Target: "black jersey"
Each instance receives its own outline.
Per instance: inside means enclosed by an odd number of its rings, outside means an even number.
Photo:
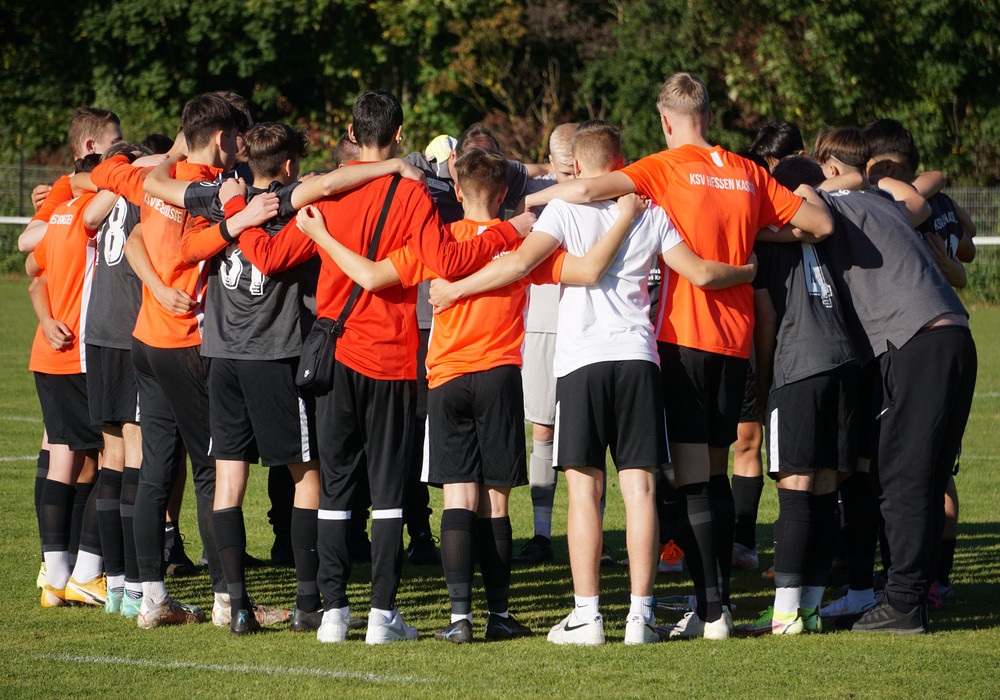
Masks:
[[[771,390],[855,361],[855,353],[843,318],[840,301],[828,263],[824,244],[799,244],[759,243],[754,248],[758,259],[758,270],[753,287],[768,291],[777,315],[778,326]]]
[[[927,200],[932,212],[929,218],[917,228],[922,233],[934,233],[942,238],[945,244],[948,256],[955,260],[958,245],[965,231],[958,221],[953,200],[942,192]]]
[[[302,334],[300,318],[302,268],[298,266],[271,276],[265,276],[243,255],[237,242],[233,242],[209,261],[210,268],[206,292],[205,314],[202,331],[201,355],[208,357],[251,360],[272,360],[296,357],[300,354]],[[219,184],[193,183],[185,193],[185,205],[191,215],[200,216],[214,222],[222,220],[224,213],[218,199]],[[273,181],[266,190],[248,186],[247,201],[264,192],[274,192],[279,198],[279,213],[261,227],[273,237],[295,216],[296,211],[291,202],[291,195],[298,183],[285,186]]]
[[[139,208],[131,203],[124,197],[119,197],[113,208],[99,228],[96,239],[95,267],[90,295],[86,310],[85,343],[104,347],[128,350],[132,345],[132,334],[142,299],[142,283],[131,267],[124,253],[125,242],[140,219]]]
[[[895,201],[884,193],[871,190],[843,191],[818,193],[828,205],[834,221],[834,231],[826,243],[830,264],[844,310],[845,320],[862,363],[887,351],[889,343],[899,349],[928,323],[944,313],[968,314],[944,276],[921,237],[899,210]]]

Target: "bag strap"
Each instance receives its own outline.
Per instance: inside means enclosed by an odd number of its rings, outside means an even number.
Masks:
[[[372,239],[368,247],[367,256],[368,260],[374,260],[388,213],[398,184],[401,179],[401,175],[395,174],[389,186]],[[362,290],[361,286],[355,282],[343,310],[333,326],[332,331],[338,338],[343,335],[345,323]]]

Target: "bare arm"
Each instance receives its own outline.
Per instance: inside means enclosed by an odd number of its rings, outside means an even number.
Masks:
[[[161,306],[171,313],[178,314],[187,313],[197,306],[197,302],[182,289],[168,287],[160,279],[154,268],[150,259],[142,237],[141,225],[137,225],[133,230],[126,241],[124,252],[129,263],[136,274]]]
[[[947,184],[947,177],[942,171],[925,171],[914,178],[912,185],[920,195],[927,199],[939,193]]]
[[[352,189],[374,179],[388,175],[398,174],[408,179],[426,182],[426,177],[423,172],[401,159],[392,159],[381,162],[360,163],[339,168],[325,174],[309,178],[301,182],[291,194],[291,204],[298,209],[321,198],[335,193]]]
[[[564,261],[560,278],[560,283],[578,285],[592,285],[597,283],[604,275],[616,258],[623,243],[633,224],[646,209],[646,202],[639,195],[631,194],[618,198],[619,214],[615,223],[603,237],[582,257],[567,255]]]
[[[43,275],[32,281],[28,290],[33,309],[38,317],[40,326],[48,344],[56,351],[63,351],[69,348],[72,344],[74,336],[69,327],[61,321],[52,318],[50,303],[47,290],[47,277]]]
[[[833,233],[833,222],[826,205],[813,188],[803,184],[798,187],[794,193],[806,199],[793,216],[789,223],[801,232],[803,241],[811,242],[818,242]]]
[[[35,186],[30,194],[33,210],[37,212],[43,202],[52,189],[52,185],[43,183]]]
[[[525,198],[525,206],[530,209],[547,204],[553,199],[559,199],[573,203],[585,203],[614,198],[622,195],[636,192],[635,185],[628,176],[620,172],[612,172],[592,178],[579,178],[554,185],[538,192],[529,194]]]
[[[82,172],[71,175],[70,184],[74,191],[81,191],[98,192],[98,187],[93,182],[89,172]]]
[[[756,258],[752,253],[746,265],[737,266],[715,261],[702,259],[683,242],[672,248],[662,255],[664,262],[672,269],[697,287],[709,289],[721,289],[740,284],[752,282],[756,272]]]
[[[25,271],[28,276],[34,278],[38,276],[42,273],[42,268],[37,262],[33,252],[29,253],[25,261]]]
[[[952,258],[948,254],[946,244],[937,233],[924,233],[923,238],[935,261],[949,283],[954,288],[964,288],[967,284],[967,273],[961,262]]]
[[[32,252],[44,236],[47,226],[47,221],[32,220],[25,228],[18,238],[18,250],[23,253],[28,253]]]
[[[914,187],[895,178],[883,177],[876,182],[879,188],[891,194],[912,226],[916,227],[925,221],[931,214],[930,206]]]
[[[182,152],[172,152],[165,160],[152,169],[146,177],[144,187],[146,193],[178,208],[184,208],[184,196],[191,182],[184,180],[178,180],[171,177],[171,173],[175,165],[186,157]]]
[[[100,192],[91,200],[82,213],[82,221],[87,229],[94,230],[98,228],[104,220],[110,213],[118,199],[118,195],[106,190]]]
[[[846,173],[824,180],[816,189],[822,190],[828,192],[832,192],[840,190],[855,190],[863,188],[867,181],[863,174],[857,172],[853,173]]]
[[[298,212],[296,221],[299,228],[334,260],[344,273],[363,288],[373,292],[400,282],[400,278],[392,264],[387,258],[376,262],[349,249],[330,235],[321,213],[313,206],[307,205]]]
[[[545,162],[547,163],[522,163],[525,167],[528,178],[535,178],[549,174],[553,171],[552,164]]]

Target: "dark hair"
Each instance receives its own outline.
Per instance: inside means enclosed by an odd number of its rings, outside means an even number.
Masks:
[[[157,133],[153,133],[146,136],[139,145],[148,150],[152,154],[163,154],[169,152],[174,143],[173,139],[165,135]]]
[[[469,149],[474,147],[499,153],[501,152],[499,144],[489,129],[480,123],[475,123],[464,130],[458,139],[455,148],[455,153],[456,159],[462,155]]]
[[[801,132],[796,125],[786,121],[772,121],[760,128],[750,146],[749,151],[766,159],[771,158],[779,160],[786,156],[801,153],[805,148]]]
[[[335,163],[338,167],[346,165],[349,162],[356,159],[359,154],[359,149],[357,144],[351,140],[349,134],[345,130],[342,134],[334,150],[334,157]]]
[[[101,161],[101,154],[92,153],[76,160],[74,164],[74,173],[87,173],[92,171]]]
[[[899,121],[892,119],[879,119],[864,126],[861,133],[867,142],[871,158],[896,154],[905,158],[910,169],[915,172],[920,162],[920,154],[912,135]]]
[[[303,132],[282,123],[270,122],[262,122],[255,125],[248,130],[244,138],[248,164],[255,176],[274,177],[279,174],[285,161],[292,160],[303,157],[306,151],[306,140]]]
[[[182,115],[182,126],[188,150],[196,150],[206,146],[217,131],[229,132],[232,128],[242,132],[247,128],[248,122],[246,115],[217,93],[205,93],[189,100],[184,107]]]
[[[736,155],[742,157],[767,170],[771,170],[768,163],[764,156],[760,155],[749,150],[745,150],[737,153]]]
[[[859,130],[853,127],[842,127],[820,133],[817,137],[814,148],[813,156],[817,162],[824,163],[833,158],[848,166],[864,171],[867,165],[870,155],[868,144]]]
[[[477,147],[472,147],[456,158],[455,169],[457,184],[465,191],[490,199],[500,194],[506,186],[507,175],[509,166],[507,160],[498,152]]]
[[[227,90],[220,90],[213,93],[223,98],[238,110],[245,113],[249,114],[250,110],[250,103],[248,99],[237,93]]]
[[[68,130],[68,139],[71,149],[75,153],[83,151],[83,144],[88,140],[101,140],[109,123],[120,124],[119,117],[112,111],[100,108],[83,106],[75,109],[72,116]]]
[[[130,163],[135,161],[137,157],[136,150],[143,155],[149,155],[150,151],[141,145],[123,141],[120,141],[109,147],[101,157],[102,162],[112,157],[119,155],[124,155],[128,158]]]
[[[390,145],[403,120],[403,111],[397,99],[386,90],[372,90],[361,95],[355,103],[352,114],[354,138],[359,147],[367,147],[384,148]]]
[[[773,178],[786,188],[794,191],[799,185],[804,184],[814,187],[820,184],[825,179],[821,166],[815,161],[808,157],[797,155],[793,155],[784,158],[776,164],[771,173]]]
[[[573,132],[572,149],[573,158],[586,164],[590,167],[603,170],[615,167],[620,164],[622,158],[621,153],[620,130],[608,122],[601,120],[588,120],[579,124]]]

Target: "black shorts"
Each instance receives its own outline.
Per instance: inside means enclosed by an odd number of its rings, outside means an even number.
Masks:
[[[509,488],[527,484],[523,399],[520,370],[517,366],[508,365],[462,375],[428,391],[428,413],[429,461],[426,481],[431,484],[476,483],[498,488]]]
[[[659,374],[655,363],[639,360],[598,362],[585,366],[557,379],[556,388],[556,415],[553,463],[556,467],[594,467],[604,470],[606,453],[609,448],[617,470],[633,468],[654,468],[669,461],[662,395],[659,389]]]
[[[679,443],[706,444],[711,447],[726,448],[735,442],[746,382],[748,360],[660,342],[658,346],[664,400],[670,441]]]
[[[213,358],[210,366],[208,388],[212,444],[210,455],[216,459],[255,462],[259,459],[267,467],[307,462],[317,457],[315,438],[315,413],[313,399],[308,400],[298,391],[294,381],[297,358],[267,361]]]
[[[100,431],[91,425],[87,395],[87,381],[84,373],[63,375],[35,372],[35,382],[49,443],[68,446],[70,450],[79,450],[100,449],[103,444],[103,439]]]
[[[135,373],[131,358],[131,351],[88,344],[86,348],[87,367],[86,380],[91,424],[95,426],[120,426],[126,423],[138,423],[140,417]]]
[[[768,474],[775,479],[779,473],[813,473],[827,468],[847,473],[855,471],[857,459],[859,368],[855,365],[845,365],[830,371],[787,384],[769,393],[766,435]]]

